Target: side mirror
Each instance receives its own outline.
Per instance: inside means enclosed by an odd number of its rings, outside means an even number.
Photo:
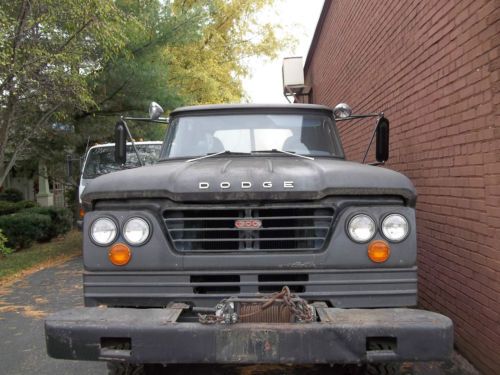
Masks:
[[[115,162],[119,164],[125,164],[126,162],[127,151],[126,148],[127,135],[126,126],[123,120],[121,119],[116,123],[115,128]]]
[[[163,108],[157,103],[152,101],[149,107],[149,116],[151,120],[158,120],[160,117],[164,112]]]
[[[389,120],[383,116],[378,119],[376,130],[376,160],[381,163],[383,163],[387,161],[389,157]]]

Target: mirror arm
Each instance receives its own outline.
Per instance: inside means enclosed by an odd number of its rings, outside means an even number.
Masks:
[[[384,113],[382,112],[378,114],[377,113],[378,118],[373,131],[372,136],[369,143],[365,153],[363,159],[362,163],[364,164],[366,160],[367,156],[372,144],[376,134],[378,125],[378,120],[384,116]],[[375,164],[377,165],[384,164],[382,163],[378,163],[380,164]],[[369,117],[374,117],[371,115],[369,115]],[[375,165],[371,163],[370,163],[370,165]]]
[[[352,115],[348,117],[340,118],[335,117],[335,121],[342,121],[360,119],[374,117],[382,117],[384,113],[382,112],[380,113],[372,113],[356,115]]]
[[[136,147],[135,142],[131,135],[130,131],[124,117],[121,117],[122,120],[128,136],[132,144],[132,146],[137,156],[140,166],[144,166],[144,165],[141,158],[140,159],[140,155]]]
[[[122,117],[123,120],[127,120],[144,122],[148,122],[159,123],[168,124],[168,118],[160,118],[156,120],[153,120],[149,118],[135,117]]]
[[[368,163],[368,165],[375,166],[385,165],[385,162],[371,162],[373,163]]]
[[[375,125],[370,141],[364,155],[362,162],[364,164],[366,160],[367,156],[372,144],[376,134],[378,125],[378,121]]]

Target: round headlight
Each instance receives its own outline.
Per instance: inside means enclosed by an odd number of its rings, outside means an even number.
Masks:
[[[123,230],[123,235],[126,241],[131,245],[141,245],[146,242],[149,236],[150,232],[150,227],[147,221],[141,218],[135,217],[128,220],[125,224]]]
[[[355,216],[349,221],[348,226],[348,232],[349,236],[353,241],[361,243],[366,242],[373,238],[375,234],[376,230],[376,226],[374,220],[369,216],[364,214],[360,214]]]
[[[408,222],[405,217],[399,214],[390,214],[383,219],[382,226],[382,232],[385,238],[391,241],[396,242],[402,241],[407,235],[409,230],[409,226]]]
[[[94,221],[91,226],[90,231],[91,237],[94,242],[99,245],[104,246],[111,244],[115,240],[117,236],[117,227],[114,221],[109,218],[99,218]]]

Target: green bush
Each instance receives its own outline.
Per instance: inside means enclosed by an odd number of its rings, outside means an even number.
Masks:
[[[7,247],[7,238],[3,233],[1,229],[0,230],[0,256],[5,256],[12,253],[13,251],[11,248]]]
[[[66,233],[71,229],[73,220],[71,211],[67,209],[63,208],[45,207],[33,207],[21,211],[20,213],[33,214],[45,215],[50,217],[51,223],[49,230],[38,240],[42,241],[47,241],[53,238]]]
[[[65,189],[65,204],[68,209],[72,212],[73,216],[73,220],[74,220],[78,217],[79,211],[79,205],[78,192],[79,194],[78,186],[72,186]]]
[[[55,208],[56,214],[56,220],[58,229],[57,231],[57,235],[60,235],[68,233],[72,228],[74,219],[73,217],[73,213],[71,209],[65,208],[57,208],[56,210]]]
[[[10,214],[18,211],[16,204],[17,203],[6,201],[0,201],[0,216]]]
[[[16,202],[6,201],[1,201],[0,199],[0,216],[15,213],[22,210],[27,208],[36,207],[36,203],[32,201],[20,201]]]
[[[9,189],[6,189],[2,192],[0,192],[0,201],[3,201],[18,202],[23,200],[23,193],[20,191],[16,189],[12,188],[7,188]]]
[[[24,200],[15,203],[17,208],[20,210],[28,208],[37,207],[38,205],[36,202],[28,200]]]
[[[29,247],[34,241],[46,238],[51,228],[51,216],[27,212],[19,212],[13,214],[0,216],[0,228],[7,237],[8,238],[7,245],[15,249]]]

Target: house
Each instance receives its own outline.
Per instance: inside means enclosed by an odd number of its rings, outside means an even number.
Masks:
[[[54,181],[50,185],[50,177],[48,174],[46,165],[43,163],[38,163],[38,167],[36,171],[24,170],[17,170],[15,166],[7,176],[2,186],[2,190],[12,188],[20,191],[23,195],[23,199],[27,200],[36,201],[40,206],[47,207],[51,206],[64,207],[65,205],[64,192],[64,185]]]

